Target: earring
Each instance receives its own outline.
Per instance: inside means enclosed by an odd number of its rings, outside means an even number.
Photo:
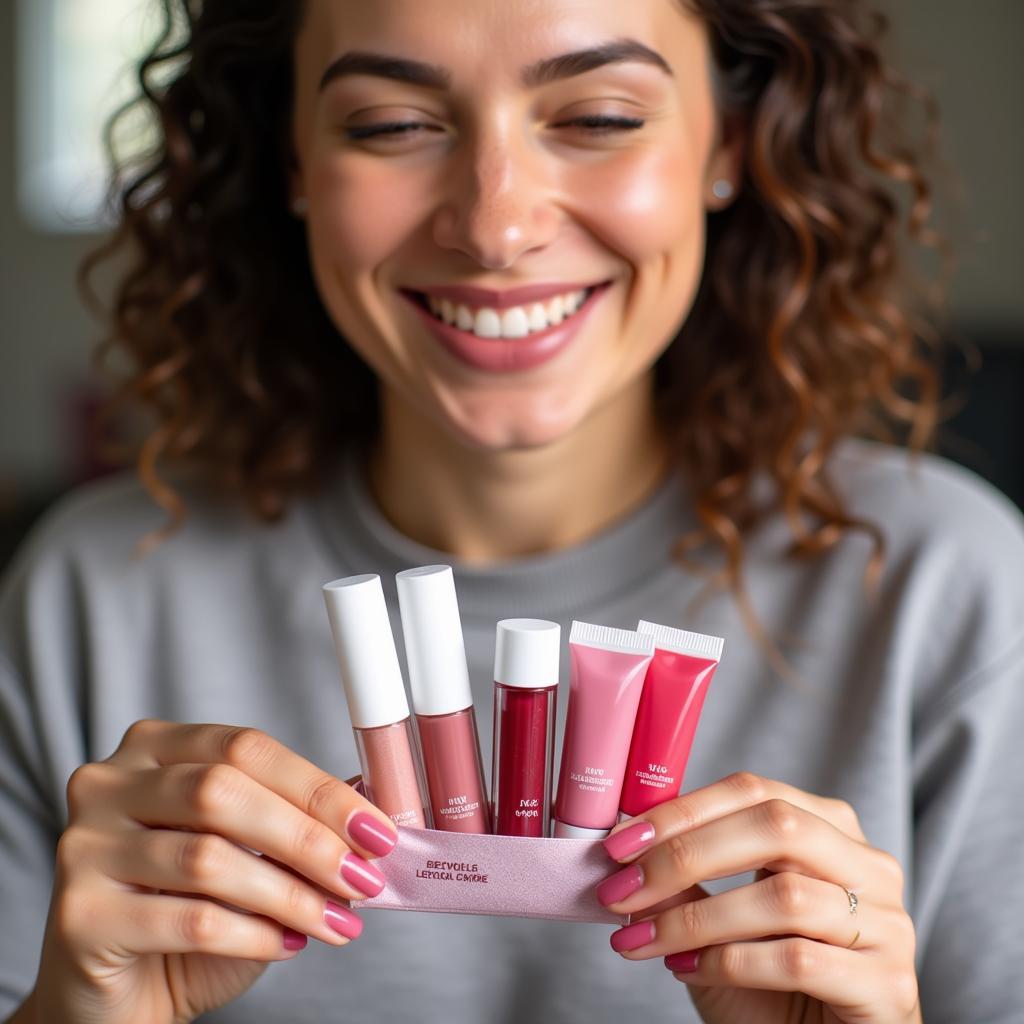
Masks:
[[[713,195],[719,199],[726,200],[732,197],[734,190],[732,183],[726,179],[718,179],[713,182],[711,190]]]
[[[297,217],[304,217],[308,209],[308,201],[304,196],[299,196],[292,200],[291,205],[291,212]]]

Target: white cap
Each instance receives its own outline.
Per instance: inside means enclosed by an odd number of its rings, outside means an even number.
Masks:
[[[610,829],[593,829],[576,826],[554,819],[553,838],[601,840],[609,835]]]
[[[377,574],[363,574],[340,579],[324,584],[323,591],[338,658],[352,724],[355,729],[375,728],[396,723],[409,717],[409,708],[380,579]]]
[[[496,638],[494,680],[502,685],[534,689],[551,687],[558,684],[560,645],[560,624],[551,621],[523,618],[499,620],[496,627]]]
[[[471,706],[472,698],[462,630],[452,569],[446,565],[433,565],[405,570],[396,574],[396,578],[413,706],[418,715],[442,715],[461,711]]]

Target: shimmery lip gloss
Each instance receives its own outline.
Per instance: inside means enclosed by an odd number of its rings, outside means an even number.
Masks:
[[[397,824],[424,829],[429,823],[414,734],[380,578],[377,574],[364,574],[336,580],[322,586],[353,727],[366,796]]]
[[[429,799],[435,828],[448,832],[490,833],[490,819],[463,637],[451,566],[437,565],[408,569],[396,575],[410,685],[423,758]]]
[[[557,623],[532,619],[508,619],[497,622],[494,678],[492,790],[495,834],[545,838],[549,832],[554,748],[555,718],[559,664],[560,627]]]
[[[567,347],[612,283],[604,282],[594,287],[581,306],[561,323],[519,339],[479,338],[470,331],[464,331],[437,318],[428,308],[424,308],[416,296],[406,291],[400,292],[434,336],[440,341],[445,350],[461,362],[479,370],[497,373],[529,370],[551,359]]]

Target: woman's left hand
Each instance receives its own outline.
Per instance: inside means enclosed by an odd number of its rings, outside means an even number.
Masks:
[[[914,962],[915,932],[903,902],[903,871],[893,856],[868,845],[852,807],[842,801],[815,796],[785,784],[740,772],[714,784],[670,800],[621,825],[604,841],[611,858],[628,865],[598,886],[599,900],[616,912],[632,914],[634,922],[612,934],[612,947],[628,960],[663,958],[678,980],[685,982],[705,1024],[745,1021],[781,1024],[792,1020],[857,1024],[919,1024],[921,1018]],[[712,896],[699,882],[755,871],[755,881]]]

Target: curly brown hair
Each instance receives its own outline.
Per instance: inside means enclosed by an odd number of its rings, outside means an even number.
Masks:
[[[934,340],[903,307],[908,279],[901,236],[927,244],[931,194],[918,155],[906,145],[900,116],[905,100],[923,101],[930,125],[936,117],[929,101],[888,69],[879,50],[887,19],[856,0],[679,0],[703,18],[710,30],[717,98],[723,112],[742,121],[747,139],[738,199],[709,220],[705,270],[693,309],[655,368],[659,411],[695,491],[702,532],[681,539],[678,558],[711,539],[725,558],[715,576],[741,593],[742,536],[763,512],[754,501],[756,476],[768,474],[790,524],[797,556],[820,553],[853,527],[870,531],[880,560],[884,541],[878,525],[851,518],[828,478],[828,456],[842,436],[907,430],[914,450],[928,445],[936,422],[938,379],[927,350]],[[160,465],[191,465],[265,521],[280,519],[293,496],[314,489],[341,444],[373,434],[377,425],[376,378],[347,345],[341,345],[314,287],[303,227],[287,210],[293,43],[304,6],[294,0],[163,0],[164,31],[139,67],[140,103],[158,116],[158,147],[133,167],[116,165],[110,194],[120,223],[113,236],[83,262],[79,278],[87,299],[96,302],[88,281],[98,263],[128,248],[133,262],[119,282],[110,314],[114,330],[97,351],[101,363],[116,351],[131,361],[107,413],[125,403],[143,403],[157,420],[134,455],[141,480],[171,519],[158,538],[176,530],[187,511],[179,494],[159,476]],[[111,153],[116,122],[133,108],[128,104],[107,127]],[[909,186],[909,211],[902,211],[898,186]]]

